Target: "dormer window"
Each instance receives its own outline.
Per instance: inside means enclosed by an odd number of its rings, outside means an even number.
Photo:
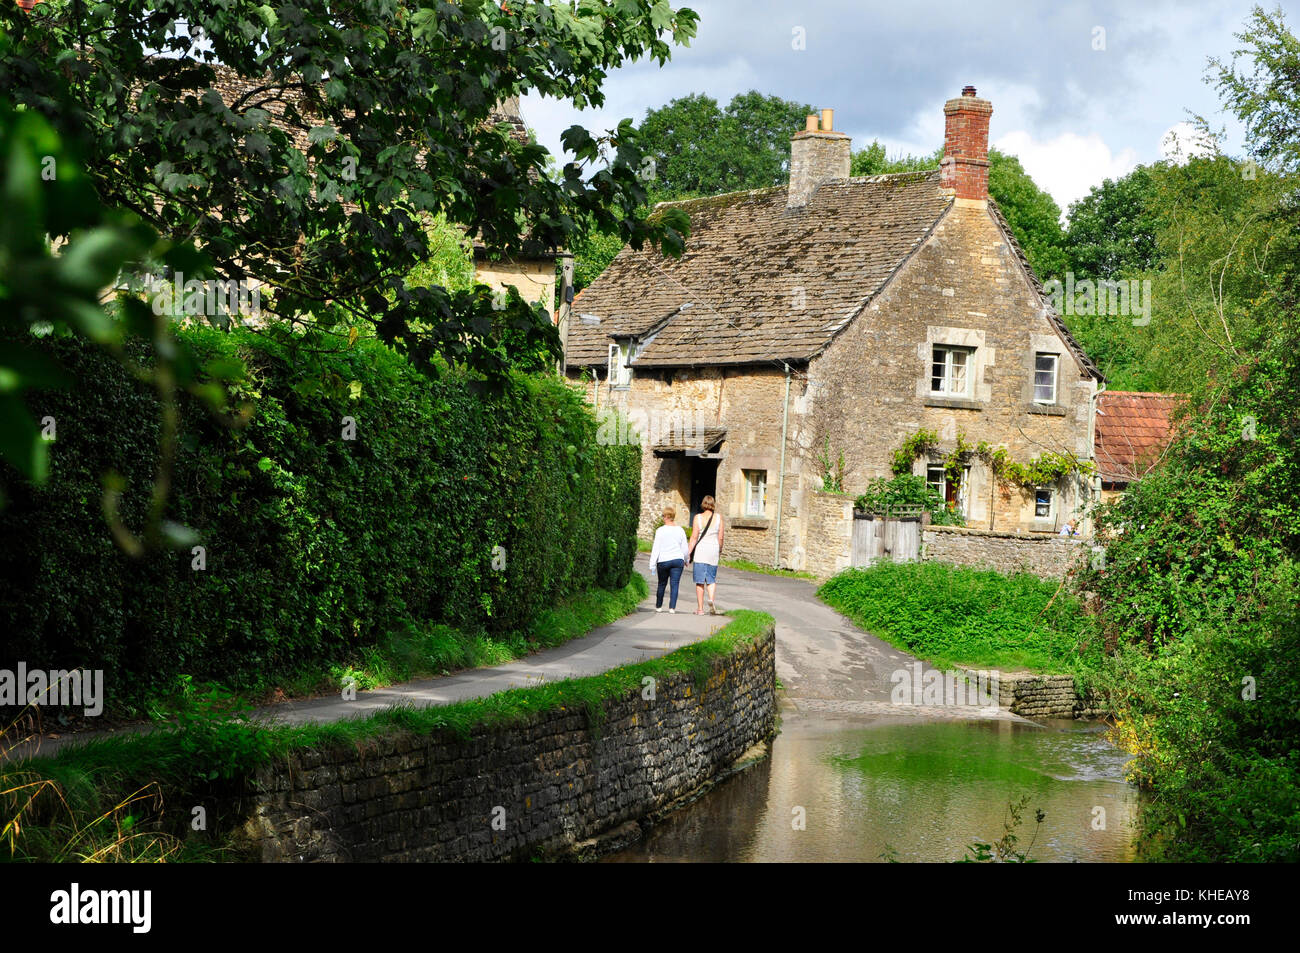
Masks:
[[[614,365],[612,372],[613,388],[629,388],[632,376],[632,370],[629,363],[634,351],[635,338],[617,338],[614,359]]]

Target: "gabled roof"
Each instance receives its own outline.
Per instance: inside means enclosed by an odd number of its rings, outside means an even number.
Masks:
[[[1137,479],[1152,467],[1172,438],[1171,415],[1186,398],[1181,395],[1139,392],[1105,391],[1098,396],[1095,430],[1095,454],[1099,475],[1104,482],[1127,483]]]
[[[1047,306],[1043,288],[1026,255],[996,202],[989,198],[988,206],[1010,246],[1017,257],[1028,280],[1033,287],[1040,300],[1044,301],[1044,311],[1047,318],[1069,349],[1084,373],[1103,383],[1107,380],[1094,362],[1086,354],[1066,326],[1062,318],[1051,307]]]
[[[940,188],[938,170],[850,179],[821,185],[805,208],[788,209],[786,186],[673,203],[690,214],[693,227],[682,259],[669,259],[653,251],[624,248],[599,278],[576,298],[574,312],[600,316],[598,326],[571,320],[566,347],[569,366],[604,365],[613,336],[639,336],[667,320],[633,363],[638,367],[742,364],[778,360],[805,361],[817,353],[882,287],[930,233],[953,199]]]

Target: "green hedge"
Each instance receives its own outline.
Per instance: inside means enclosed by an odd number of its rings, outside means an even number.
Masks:
[[[488,394],[450,370],[431,381],[378,343],[361,341],[344,353],[315,359],[306,373],[290,351],[267,335],[187,329],[180,332],[200,359],[241,358],[250,370],[244,395],[255,403],[254,419],[244,429],[227,428],[187,397],[168,515],[198,532],[208,568],[195,572],[189,548],[132,559],[113,543],[101,510],[103,473],[114,468],[129,480],[123,511],[128,524],[140,525],[156,464],[159,411],[155,397],[101,352],[66,339],[48,345],[77,381],[75,390],[37,393],[28,400],[37,417],[53,416],[58,424],[48,485],[38,489],[9,478],[10,499],[0,514],[0,627],[5,632],[3,666],[104,668],[108,701],[120,711],[171,688],[181,673],[239,688],[262,687],[305,668],[345,660],[410,622],[492,633],[526,630],[538,613],[566,595],[595,585],[614,590],[627,584],[636,547],[640,473],[639,448],[597,445],[595,420],[575,389],[552,377],[516,375],[501,394]],[[342,439],[344,415],[356,419],[355,440]],[[493,569],[494,546],[504,547],[505,569]],[[350,398],[347,383],[360,382],[360,394]]]

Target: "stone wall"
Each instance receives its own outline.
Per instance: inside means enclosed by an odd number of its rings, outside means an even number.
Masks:
[[[1081,695],[1072,675],[1042,675],[1026,673],[999,673],[998,678],[999,695],[997,705],[1025,718],[1075,718],[1100,716],[1108,714],[1094,697]],[[974,675],[976,671],[968,667],[964,669]]]
[[[967,528],[930,525],[926,527],[923,536],[922,560],[966,566],[995,569],[1005,574],[1025,571],[1047,579],[1060,579],[1076,560],[1083,559],[1088,551],[1086,543],[1080,539],[1043,534],[992,531]]]
[[[853,497],[813,490],[805,496],[807,511],[807,531],[805,569],[820,577],[829,577],[850,566],[853,524]]]
[[[356,745],[296,751],[287,762],[261,772],[243,809],[242,837],[264,861],[490,861],[570,854],[582,842],[626,826],[698,791],[773,732],[775,715],[774,634],[772,629],[714,663],[706,684],[698,688],[693,674],[675,674],[657,683],[654,700],[644,700],[642,689],[604,703],[604,719],[593,727],[585,710],[562,709],[533,714],[520,723],[476,727],[466,739],[451,732],[386,734]]]

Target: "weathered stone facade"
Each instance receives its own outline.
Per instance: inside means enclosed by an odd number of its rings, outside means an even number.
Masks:
[[[1049,307],[1032,270],[986,190],[989,104],[969,89],[947,105],[949,152],[942,172],[849,179],[840,158],[849,148],[843,136],[818,130],[813,119],[793,140],[791,187],[683,203],[694,223],[688,255],[676,263],[625,250],[574,306],[592,320],[569,333],[570,375],[595,372],[585,385],[594,403],[630,414],[644,432],[642,535],[650,535],[665,504],[673,504],[684,524],[706,484],[727,521],[725,555],[826,574],[841,565],[850,528],[826,517],[844,508],[821,501],[826,475],[843,455],[842,491],[854,498],[875,478],[891,476],[892,455],[907,438],[924,429],[939,435],[933,457],[914,460],[913,472],[923,477],[959,444],[987,444],[1022,464],[1048,453],[1092,460],[1094,405],[1101,376]],[[996,481],[987,463],[972,453],[956,499],[970,527],[1052,536],[1095,497],[1095,480],[1074,474],[1041,488]],[[723,434],[720,441],[663,440],[662,434],[683,427]],[[952,362],[936,383],[936,359]]]
[[[354,746],[296,751],[286,763],[261,772],[245,811],[244,835],[264,861],[490,861],[572,854],[576,845],[647,816],[700,789],[773,732],[775,721],[775,638],[772,630],[712,664],[712,673],[701,688],[691,674],[676,674],[657,683],[654,700],[645,700],[640,689],[604,704],[604,720],[593,726],[585,711],[560,709],[531,715],[525,722],[474,728],[467,739],[446,730],[430,735],[397,732]]]

